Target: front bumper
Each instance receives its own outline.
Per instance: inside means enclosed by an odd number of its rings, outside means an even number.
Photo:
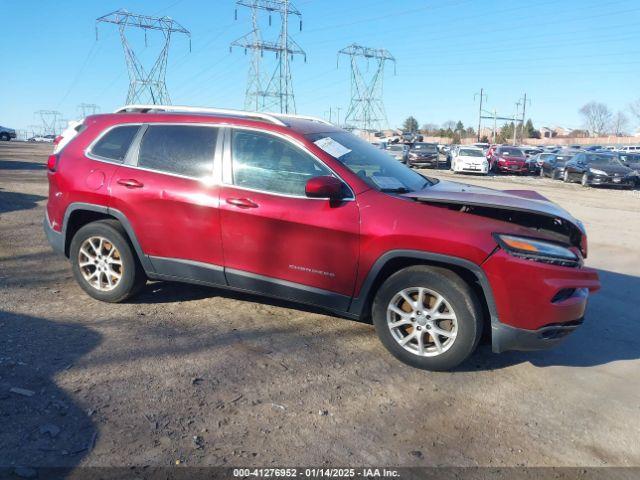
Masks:
[[[517,164],[502,164],[498,163],[497,165],[497,169],[501,172],[521,173],[525,173],[529,171],[529,170],[526,164],[521,164],[523,165]]]
[[[438,157],[425,157],[421,158],[420,157],[416,158],[409,158],[409,164],[413,166],[424,167],[437,167],[440,163]]]
[[[62,233],[54,230],[51,226],[47,215],[45,213],[45,217],[43,220],[43,226],[45,234],[53,250],[57,253],[64,255],[65,253],[65,246],[64,237]]]
[[[495,325],[492,324],[492,352],[499,353],[510,350],[529,351],[550,348],[560,343],[583,323],[583,318],[563,324],[549,325],[536,330],[528,330],[510,326],[499,322]]]
[[[636,184],[636,177],[625,177],[603,176],[591,176],[588,182],[590,185],[611,186],[620,186],[631,187]]]
[[[458,171],[461,172],[476,173],[487,174],[489,169],[488,165],[462,165]]]
[[[561,341],[563,337],[577,328],[581,324],[585,314],[589,293],[597,291],[601,286],[596,270],[583,267],[567,267],[537,262],[512,256],[503,250],[499,250],[484,262],[482,266],[491,285],[495,301],[496,315],[492,320],[492,347],[495,352],[510,350],[530,350],[550,347]]]

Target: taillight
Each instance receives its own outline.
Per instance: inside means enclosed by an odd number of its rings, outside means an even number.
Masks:
[[[59,135],[54,139],[53,144],[54,147],[58,145],[63,138],[63,136],[61,135]]]
[[[59,157],[55,154],[53,154],[48,157],[47,164],[47,169],[51,172],[55,172],[56,170]]]

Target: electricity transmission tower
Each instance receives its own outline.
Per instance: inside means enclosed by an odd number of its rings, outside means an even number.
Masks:
[[[41,123],[41,131],[42,135],[55,135],[58,133],[59,123],[61,118],[61,114],[59,111],[51,110],[40,110],[33,113],[40,117]]]
[[[380,130],[384,127],[389,126],[383,102],[383,82],[385,63],[389,61],[394,63],[394,73],[396,60],[386,49],[376,49],[353,44],[341,49],[338,53],[338,61],[341,55],[349,56],[351,65],[351,98],[344,122],[350,128],[355,128],[369,132]],[[366,60],[368,68],[369,61],[375,62],[375,72],[367,77],[361,70],[362,57]]]
[[[119,10],[97,18],[95,23],[110,23],[118,25],[119,33],[125,56],[130,83],[126,100],[126,104],[171,104],[165,81],[170,40],[173,33],[184,33],[191,40],[190,32],[168,16],[156,17],[129,13],[125,10]],[[147,44],[147,31],[152,30],[161,32],[164,39],[163,45],[155,61],[147,71],[142,62],[135,52],[126,34],[128,28],[137,28],[143,30],[145,39],[145,48]]]
[[[289,36],[289,16],[294,15],[298,17],[301,31],[302,24],[300,11],[288,0],[237,0],[236,5],[251,9],[252,31],[236,40],[230,44],[230,51],[235,47],[243,48],[246,52],[251,51],[252,56],[245,95],[245,108],[260,111],[277,111],[281,113],[296,113],[296,108],[293,90],[290,64],[295,55],[302,55],[306,62],[306,52]],[[280,14],[281,24],[279,37],[276,41],[263,40],[259,22],[259,14],[260,10],[268,12],[270,26],[272,13]],[[262,67],[263,55],[265,51],[274,52],[277,60],[276,67],[270,76],[266,75]]]
[[[77,107],[81,114],[82,118],[86,117],[89,115],[93,115],[97,113],[100,109],[98,105],[96,104],[81,103]]]

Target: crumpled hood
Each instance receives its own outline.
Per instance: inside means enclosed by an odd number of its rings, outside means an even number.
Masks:
[[[494,207],[510,210],[540,214],[553,218],[560,218],[572,224],[584,233],[584,229],[580,221],[575,218],[565,210],[536,192],[531,190],[498,190],[450,181],[443,180],[420,191],[402,194],[406,197],[428,202]]]

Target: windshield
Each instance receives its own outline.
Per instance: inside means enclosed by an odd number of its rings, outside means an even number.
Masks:
[[[422,143],[415,143],[412,148],[412,150],[417,150],[429,152],[436,152],[438,151],[437,146],[436,144]]]
[[[623,154],[619,154],[619,156],[620,160],[624,163],[640,163],[640,156],[639,154],[635,154],[621,153]]]
[[[404,147],[401,145],[391,145],[387,147],[389,151],[400,152],[404,150]]]
[[[620,166],[621,164],[617,157],[613,155],[599,154],[586,154],[584,162],[590,165],[611,165]]]
[[[420,190],[433,183],[396,160],[383,151],[373,147],[365,141],[348,132],[340,131],[308,134],[306,138],[315,143],[319,147],[361,178],[370,186],[381,191],[402,193]]]
[[[516,148],[502,148],[498,150],[498,154],[501,155],[507,156],[520,157],[524,156],[524,155],[521,150],[520,150]]]
[[[459,154],[459,156],[479,157],[483,157],[484,156],[482,150],[474,149],[460,149]]]
[[[539,158],[544,161],[549,160],[550,160],[556,157],[556,155],[554,154],[546,153],[542,153],[544,154],[540,154]]]

